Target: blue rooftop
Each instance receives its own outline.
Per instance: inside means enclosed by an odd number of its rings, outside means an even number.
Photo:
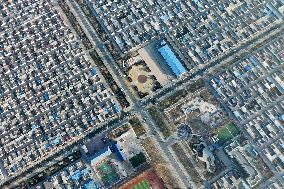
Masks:
[[[98,152],[96,153],[94,158],[91,160],[91,164],[95,164],[100,160],[103,158],[108,156],[111,155],[112,152],[111,151],[108,145],[107,147],[103,148]]]
[[[54,108],[52,111],[51,109],[51,114],[54,120],[55,119],[59,116],[58,115],[57,112]]]
[[[45,69],[44,68],[43,64],[39,63],[37,64],[39,69],[41,70]]]
[[[39,128],[39,125],[32,125],[32,131],[37,130],[35,129]]]
[[[246,65],[244,69],[246,70],[244,71],[251,71],[253,69],[248,65],[247,66]]]
[[[168,45],[166,45],[162,47],[158,49],[158,50],[163,57],[166,61],[166,62],[171,69],[175,75],[177,77],[178,77],[184,73],[186,72],[186,70],[181,63],[177,58]]]
[[[49,95],[47,93],[43,93],[42,95],[44,99],[44,101],[48,101],[49,99]]]
[[[87,189],[97,189],[98,188],[95,182],[95,181],[92,180],[87,183],[83,185],[85,186],[82,188]]]
[[[55,143],[53,144],[60,144],[60,138],[56,138],[53,142]]]
[[[88,118],[88,122],[91,123],[94,121],[92,117],[90,115]]]
[[[113,103],[113,108],[116,113],[117,113],[121,111],[118,105],[114,104]]]
[[[74,174],[71,178],[74,180],[79,180],[80,179],[82,175],[80,171],[78,170],[77,169],[74,173]]]
[[[121,148],[118,143],[116,143],[113,145],[115,152],[116,152],[118,157],[121,161],[125,161],[126,159],[126,157],[124,153],[121,149]]]
[[[38,77],[36,77],[35,80],[35,82],[37,86],[41,85],[41,79]]]
[[[0,107],[0,113],[1,115],[4,111],[4,109]]]
[[[252,56],[249,57],[250,62],[252,62],[252,64],[256,67],[260,64],[258,60],[256,59],[258,58],[254,58],[256,57],[252,55]]]
[[[86,168],[82,170],[81,173],[85,176],[89,176],[90,173],[88,169]]]
[[[48,143],[46,144],[45,145],[45,149],[47,150],[52,146]]]
[[[92,76],[95,76],[97,73],[96,69],[94,68],[92,68],[91,71]]]

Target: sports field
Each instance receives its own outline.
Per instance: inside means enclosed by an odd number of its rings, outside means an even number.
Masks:
[[[238,129],[235,125],[236,124],[230,123],[228,124],[223,126],[219,128],[217,132],[218,144],[222,145],[229,140],[230,140],[239,134],[239,130]]]
[[[165,189],[164,184],[161,178],[159,178],[157,174],[151,171],[147,171],[143,173],[129,181],[125,184],[118,189]]]
[[[96,166],[96,170],[99,175],[104,183],[107,185],[110,185],[119,179],[119,175],[116,172],[115,168],[113,166],[111,161],[107,160],[107,161],[102,162]]]
[[[136,185],[131,188],[133,189],[151,189],[151,186],[149,182],[145,180],[142,180],[141,182]]]

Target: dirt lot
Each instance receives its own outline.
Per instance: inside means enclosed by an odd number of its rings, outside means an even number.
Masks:
[[[172,189],[173,188],[180,188],[178,182],[178,178],[177,178],[171,173],[171,169],[168,165],[167,161],[164,158],[160,153],[157,153],[157,147],[152,140],[153,139],[147,138],[146,139],[142,141],[142,145],[150,158],[152,167],[153,167],[158,176],[164,181],[166,188]]]
[[[185,152],[180,145],[181,144],[176,143],[171,146],[176,155],[187,172],[190,176],[193,182],[194,181],[197,185],[201,186],[201,185],[203,182],[203,180],[201,179],[199,174],[194,167],[194,166],[188,158],[185,153]]]

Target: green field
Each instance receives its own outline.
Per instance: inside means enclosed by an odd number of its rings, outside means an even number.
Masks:
[[[222,145],[229,140],[230,140],[239,134],[239,130],[238,129],[235,125],[236,124],[230,123],[228,124],[223,126],[218,129],[217,134],[218,142],[216,142],[220,145]]]
[[[112,166],[110,161],[105,161],[107,162],[103,162],[101,165],[97,166],[97,168],[96,169],[102,179],[103,182],[107,184],[110,184],[118,180],[119,178],[119,177],[115,170],[113,166]]]
[[[133,167],[136,168],[146,162],[147,160],[145,156],[141,151],[140,153],[136,155],[129,159],[130,162]]]
[[[142,180],[141,182],[136,185],[131,188],[133,189],[151,189],[151,186],[149,182],[145,180]]]

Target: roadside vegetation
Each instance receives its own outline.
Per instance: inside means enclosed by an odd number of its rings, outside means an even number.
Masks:
[[[166,120],[166,119],[159,110],[156,106],[150,106],[148,109],[148,111],[151,116],[153,120],[156,124],[159,130],[165,138],[167,138],[173,134],[173,131],[169,124]]]
[[[173,176],[171,168],[168,163],[165,159],[163,155],[157,150],[157,147],[154,142],[153,139],[149,138],[145,138],[141,143],[143,147],[148,155],[150,159],[151,166],[152,166],[159,177],[162,178],[162,179],[166,186],[166,188],[180,188],[179,184],[178,179],[175,174]]]
[[[139,137],[147,133],[146,132],[146,131],[144,127],[138,117],[134,117],[130,119],[129,122],[133,129],[137,137]]]
[[[185,87],[184,89],[178,90],[174,93],[164,99],[160,101],[160,107],[161,109],[165,109],[176,103],[179,100],[186,97],[189,93],[192,93],[196,91],[205,86],[205,83],[203,79],[198,79],[193,83]]]

